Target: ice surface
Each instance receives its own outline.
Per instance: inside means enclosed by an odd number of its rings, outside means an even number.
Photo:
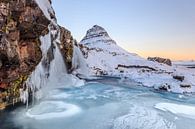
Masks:
[[[32,108],[27,111],[27,115],[25,109],[23,110],[18,109],[11,113],[7,124],[3,119],[2,121],[3,125],[5,123],[8,127],[12,128],[12,127],[28,129],[194,129],[195,125],[194,121],[193,116],[188,116],[194,114],[195,109],[193,107],[195,104],[195,99],[192,94],[192,96],[185,96],[177,94],[165,93],[159,92],[155,92],[147,88],[136,86],[127,87],[121,83],[117,85],[113,85],[113,83],[108,84],[111,80],[106,79],[102,81],[107,84],[97,83],[89,83],[82,87],[74,87],[55,89],[48,92],[48,97],[45,97],[40,100],[40,104],[35,104]],[[10,123],[12,116],[14,119],[14,125]],[[157,104],[160,108],[154,108]],[[162,110],[157,110],[162,107]],[[1,123],[0,127],[3,126]]]
[[[168,111],[175,114],[180,115],[184,117],[189,117],[187,118],[195,119],[195,106],[184,105],[180,104],[168,103],[159,103],[155,105],[155,108],[159,109],[163,111]]]
[[[65,99],[71,96],[72,95],[59,90],[52,90],[50,91],[49,92],[47,96],[46,95],[47,98],[56,99]]]
[[[160,116],[158,114],[156,111],[149,109],[145,107],[143,107],[133,106],[131,109],[129,114],[122,116],[118,118],[114,121],[114,129],[176,129],[176,127],[173,123],[168,121]]]
[[[72,104],[66,103],[62,101],[44,101],[42,102],[38,105],[36,105],[32,108],[27,111],[26,114],[27,117],[33,118],[38,120],[59,118],[64,117],[69,117],[74,115],[82,111],[81,110],[78,106]]]

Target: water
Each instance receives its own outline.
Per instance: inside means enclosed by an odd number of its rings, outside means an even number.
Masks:
[[[195,95],[187,96],[178,94],[174,94],[162,92],[157,92],[151,89],[138,86],[133,83],[127,83],[123,84],[120,80],[106,78],[99,81],[88,82],[84,87],[74,87],[55,89],[49,91],[45,97],[27,110],[23,108],[16,109],[8,112],[2,112],[0,116],[0,129],[73,129],[195,129]]]

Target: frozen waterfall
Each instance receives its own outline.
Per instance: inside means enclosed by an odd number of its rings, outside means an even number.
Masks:
[[[75,45],[74,46],[73,52],[72,65],[72,69],[74,70],[74,74],[78,74],[83,76],[85,77],[89,77],[89,70],[87,66],[87,64],[81,51],[80,48]]]
[[[84,81],[71,74],[67,74],[67,69],[61,53],[59,47],[60,43],[60,29],[58,28],[55,30],[50,29],[53,27],[49,26],[49,32],[47,35],[40,37],[41,45],[42,57],[41,61],[33,72],[28,79],[26,83],[27,88],[23,88],[26,90],[21,91],[21,100],[28,105],[28,95],[25,94],[30,92],[32,92],[33,100],[34,103],[34,98],[39,99],[50,90],[56,88],[66,87],[71,86],[79,86],[84,85]],[[73,57],[77,59],[77,60],[74,61],[74,64],[79,64],[84,63],[79,61],[78,58],[80,58],[80,57],[77,50],[77,54]],[[52,36],[56,38],[52,42]]]

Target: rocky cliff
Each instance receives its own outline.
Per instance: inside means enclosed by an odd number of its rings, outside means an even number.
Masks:
[[[73,37],[71,36],[71,32],[64,28],[65,27],[60,27],[60,31],[61,37],[60,35],[60,40],[62,44],[60,48],[61,48],[61,51],[63,55],[64,59],[65,62],[68,70],[72,68],[72,64],[73,50]]]
[[[58,46],[64,56],[64,60],[68,65],[69,69],[71,66],[71,61],[73,50],[73,39],[70,32],[64,28],[59,26],[56,21],[55,14],[51,6],[51,0],[0,0],[0,107],[4,107],[4,105],[8,105],[19,101],[20,91],[26,89],[26,81],[35,69],[42,59],[44,55],[43,48],[41,48],[42,43],[39,38],[49,34],[50,41],[46,42],[49,46],[49,49],[46,50],[46,54],[44,63],[45,67],[49,67],[50,62],[53,60],[53,52],[55,48],[53,44],[54,41],[59,40],[58,42]],[[58,35],[61,37],[58,39]]]

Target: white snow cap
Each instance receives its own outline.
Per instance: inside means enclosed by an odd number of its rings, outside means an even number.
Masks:
[[[95,40],[94,39],[96,40],[94,41],[93,42],[99,41],[102,40],[100,41],[105,41],[107,42],[116,44],[116,43],[115,41],[111,39],[106,30],[102,27],[98,25],[94,25],[92,28],[87,31],[86,36],[82,39],[81,43],[86,44],[90,43],[92,42],[91,39]]]

